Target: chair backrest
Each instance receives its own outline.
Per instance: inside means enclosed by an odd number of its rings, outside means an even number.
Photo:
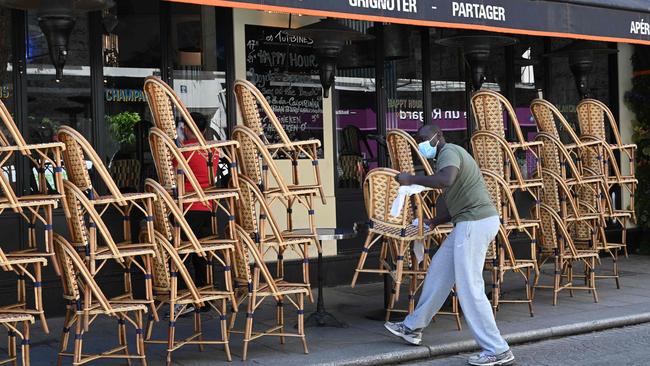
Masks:
[[[63,294],[73,300],[80,300],[78,281],[91,291],[93,298],[102,308],[107,313],[112,313],[114,312],[110,303],[93,277],[83,261],[72,245],[60,236],[56,236],[55,244],[56,256],[62,271],[62,279],[65,293]]]
[[[245,176],[240,175],[240,198],[238,202],[238,223],[244,230],[250,234],[254,233],[258,235],[262,238],[265,236],[265,224],[268,223],[274,237],[278,240],[282,239],[281,229],[275,220],[269,207],[262,193],[254,181]],[[258,204],[260,212],[258,216],[257,211]]]
[[[561,140],[561,137],[558,128],[558,123],[561,127],[564,134],[574,143],[581,142],[578,136],[559,109],[550,102],[544,99],[535,99],[531,102],[530,109],[532,114],[536,122],[539,131],[547,133]]]
[[[179,182],[177,172],[181,172],[184,177],[191,185],[194,191],[204,202],[206,200],[204,191],[185,158],[179,150],[171,138],[160,129],[156,127],[152,127],[149,132],[149,140],[159,181],[165,189],[172,191],[184,188],[184,182]]]
[[[177,225],[188,240],[197,252],[203,251],[198,239],[193,232],[182,211],[168,192],[159,183],[152,179],[148,178],[145,182],[145,191],[156,194],[156,200],[154,200],[154,225],[157,231],[164,235],[169,240],[173,240],[171,233],[172,224],[169,215],[173,218],[173,225]],[[161,217],[156,217],[160,213]]]
[[[505,178],[505,165],[506,157],[511,157],[508,153],[509,149],[504,139],[493,132],[485,131],[477,131],[472,136],[470,141],[471,143],[473,156],[481,170],[486,171],[490,171],[499,175]],[[514,161],[508,159],[510,164],[516,164],[516,160]]]
[[[361,131],[357,126],[349,124],[345,126],[342,130],[341,135],[341,144],[342,148],[339,154],[354,155],[361,155],[360,146],[359,147]]]
[[[414,218],[411,199],[406,199],[399,216],[395,217],[390,214],[391,208],[394,201],[397,197],[400,186],[395,177],[399,172],[395,170],[386,168],[375,168],[369,172],[364,181],[363,190],[367,215],[370,220],[395,226],[403,226],[410,225]]]
[[[86,216],[97,230],[106,245],[114,256],[118,257],[120,252],[111,234],[102,217],[86,196],[76,185],[71,182],[66,180],[64,184],[65,193],[68,204],[67,214],[71,215],[67,218],[73,230],[71,234],[76,245],[84,245],[82,246],[92,245],[87,230],[88,224]],[[97,248],[87,248],[92,252]]]
[[[139,185],[141,174],[141,163],[136,159],[118,159],[111,162],[109,167],[111,176],[119,188],[124,188],[137,189]]]
[[[183,260],[170,242],[160,235],[157,236],[156,244],[159,248],[159,252],[164,253],[165,256],[175,268],[178,277],[182,278],[184,280],[186,288],[196,302],[200,302],[200,295],[192,277],[187,269]]]
[[[581,135],[587,135],[596,137],[604,141],[608,141],[608,137],[606,131],[606,126],[605,119],[609,120],[609,127],[614,137],[614,144],[623,145],[621,139],[616,120],[611,111],[604,103],[594,99],[583,99],[576,107]]]
[[[61,126],[58,131],[58,139],[64,143],[66,147],[63,153],[64,161],[68,179],[83,191],[87,191],[90,195],[94,194],[92,184],[86,163],[86,158],[90,161],[93,167],[112,196],[122,203],[126,203],[124,197],[103,162],[90,143],[79,132],[68,126]]]
[[[168,294],[168,292],[171,288],[171,280],[169,263],[169,259],[165,251],[162,247],[161,241],[167,241],[166,236],[155,229],[153,238],[155,244],[153,248],[155,255],[152,259],[152,266],[153,264],[152,272],[153,288],[154,294]],[[144,241],[148,236],[145,228],[140,233],[140,241]]]
[[[270,171],[278,187],[285,194],[289,192],[288,187],[276,164],[275,160],[271,156],[260,139],[253,130],[245,126],[236,126],[232,133],[233,139],[239,142],[238,157],[238,163],[241,168],[241,172],[258,185],[265,186],[270,182],[264,181],[264,175],[261,169],[266,169]],[[265,187],[261,190],[267,189]]]
[[[249,81],[240,79],[235,81],[234,87],[235,93],[240,109],[243,121],[245,126],[253,130],[256,135],[265,143],[269,142],[266,138],[262,116],[260,110],[262,111],[280,139],[282,143],[290,143],[291,141],[285,131],[266,99],[259,89]]]
[[[510,127],[515,131],[515,136],[520,143],[526,142],[522,132],[515,112],[511,104],[504,96],[497,92],[489,90],[479,90],[473,94],[471,99],[472,109],[477,125],[477,129],[481,131],[485,130],[494,132],[500,136],[505,138],[505,126],[504,109],[507,114],[511,122]]]
[[[236,262],[235,275],[237,282],[241,284],[247,282],[251,286],[254,280],[253,275],[250,270],[250,260],[252,259],[256,267],[258,268],[263,279],[268,285],[270,291],[274,293],[278,293],[278,288],[275,280],[268,268],[260,250],[245,230],[236,224],[235,229],[237,237],[236,244],[236,251],[235,258]],[[280,298],[276,294],[275,298]]]
[[[414,138],[405,131],[399,129],[395,129],[388,131],[386,139],[392,168],[401,172],[415,173],[415,166],[414,161],[416,160],[422,165],[426,175],[433,175],[433,170],[427,159],[423,157],[419,151],[418,145]]]
[[[540,209],[541,227],[542,233],[541,237],[542,241],[542,251],[550,252],[557,248],[563,251],[569,250],[572,254],[576,255],[577,251],[573,239],[566,226],[565,223],[554,209],[545,204],[541,204]],[[562,238],[563,248],[559,248],[560,238]]]
[[[176,145],[179,143],[176,129],[175,111],[179,114],[185,124],[194,133],[200,145],[205,145],[206,141],[201,132],[196,125],[189,112],[181,100],[170,86],[159,78],[155,76],[149,76],[145,78],[144,86],[144,90],[147,101],[156,126],[168,135]]]

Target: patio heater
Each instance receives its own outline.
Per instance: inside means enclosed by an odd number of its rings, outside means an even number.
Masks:
[[[344,47],[338,59],[337,68],[342,69],[371,68],[375,68],[375,42],[372,38],[365,40],[352,42]],[[411,52],[409,34],[411,29],[403,25],[393,24],[384,25],[383,45],[384,61],[391,61],[409,58]],[[375,37],[375,27],[373,25],[367,29],[368,34]]]
[[[435,42],[440,45],[462,49],[464,56],[470,67],[471,71],[473,91],[479,90],[486,78],[487,69],[492,49],[512,45],[517,43],[517,39],[510,37],[495,34],[479,33],[466,33],[439,39]]]
[[[63,68],[65,64],[68,52],[68,43],[70,35],[76,23],[76,15],[79,13],[101,10],[110,7],[114,4],[112,0],[0,0],[0,6],[23,10],[37,10],[39,26],[45,35],[48,43],[49,53],[52,62],[56,70],[56,82],[60,81],[63,75]]]
[[[331,18],[327,18],[315,23],[300,28],[287,30],[287,34],[300,37],[306,37],[312,39],[320,71],[320,81],[323,88],[323,97],[328,98],[330,89],[333,83],[336,70],[337,60],[343,48],[347,42],[372,39],[374,37],[370,35],[364,34],[346,26]]]
[[[576,86],[581,99],[588,98],[590,95],[588,84],[588,77],[593,69],[594,57],[598,55],[607,55],[617,53],[619,50],[610,48],[598,42],[590,41],[573,41],[573,42],[555,51],[542,55],[546,57],[555,57],[557,58],[564,57],[568,58],[569,66],[572,73],[575,79]]]

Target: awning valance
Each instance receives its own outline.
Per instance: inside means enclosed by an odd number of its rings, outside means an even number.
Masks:
[[[629,43],[650,44],[650,1],[646,0],[487,0],[461,1],[436,0],[168,0],[168,1],[281,12],[296,13],[305,15],[322,16],[438,27],[483,30],[487,31],[560,37]]]

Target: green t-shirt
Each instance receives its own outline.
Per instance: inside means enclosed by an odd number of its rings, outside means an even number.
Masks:
[[[455,180],[452,185],[444,190],[442,196],[454,224],[464,221],[474,221],[497,215],[499,215],[489,195],[479,168],[472,156],[464,148],[447,142],[439,152],[437,158],[437,171],[449,166],[453,166],[459,169],[458,173]]]

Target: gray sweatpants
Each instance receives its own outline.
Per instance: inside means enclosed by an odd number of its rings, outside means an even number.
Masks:
[[[424,283],[421,295],[416,308],[413,313],[406,317],[404,324],[411,329],[425,328],[444,303],[455,283],[456,289],[464,317],[477,342],[484,350],[493,354],[498,354],[506,351],[510,348],[500,334],[493,315],[491,305],[485,294],[483,275],[483,270],[486,252],[489,245],[498,231],[499,221],[498,215],[479,220],[458,222],[432,259]]]

